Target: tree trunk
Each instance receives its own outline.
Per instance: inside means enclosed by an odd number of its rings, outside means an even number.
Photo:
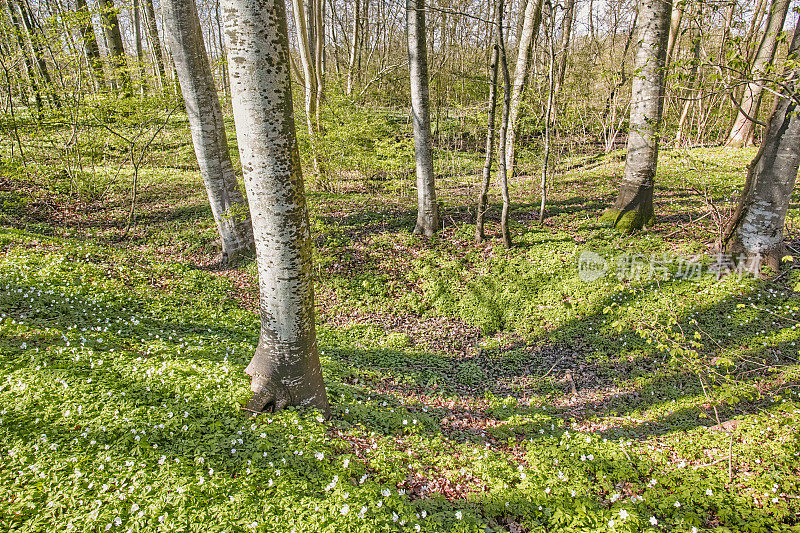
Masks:
[[[145,71],[143,46],[142,42],[143,36],[142,32],[140,0],[133,0],[132,12],[133,18],[134,41],[137,59],[139,75],[139,82],[140,92],[143,97],[147,91],[146,69]]]
[[[141,0],[144,2],[145,14],[145,21],[150,39],[157,74],[159,78],[162,91],[167,85],[167,79],[164,64],[163,52],[158,32],[155,12],[153,4],[153,0]]]
[[[764,141],[757,155],[749,166],[747,178],[738,204],[733,216],[727,226],[723,238],[723,244],[727,252],[739,256],[752,271],[765,263],[777,271],[786,252],[783,240],[783,230],[800,163],[800,94],[797,90],[797,81],[800,76],[800,68],[794,68],[785,89],[777,102],[766,129]],[[795,31],[790,48],[790,54],[800,52],[800,31]]]
[[[491,179],[491,170],[494,154],[496,105],[497,101],[499,50],[499,28],[503,22],[504,0],[497,0],[494,15],[493,43],[490,67],[489,104],[487,123],[487,133],[485,159],[482,176],[482,186],[478,201],[476,216],[475,242],[480,243],[484,240],[484,219],[488,201],[488,195]]]
[[[732,3],[726,11],[725,20],[721,37],[718,55],[719,55],[719,61],[722,66],[726,66],[727,64],[726,49],[727,41],[731,31],[736,4]]]
[[[539,222],[542,225],[544,222],[548,188],[548,177],[550,164],[552,127],[555,120],[555,109],[557,98],[558,89],[555,85],[558,83],[556,71],[556,54],[553,31],[555,24],[554,10],[550,6],[548,17],[550,21],[549,25],[551,29],[548,33],[547,43],[548,59],[548,90],[546,107],[545,112],[545,130],[543,146],[543,160],[540,184],[540,199]]]
[[[755,123],[757,119],[763,93],[763,79],[768,67],[773,61],[777,47],[778,37],[783,28],[791,0],[773,0],[764,33],[754,59],[751,71],[751,82],[747,84],[741,102],[738,106],[739,109],[725,146],[735,147],[750,146],[754,144]]]
[[[676,43],[679,39],[680,30],[685,8],[685,1],[678,0],[674,2],[671,20],[667,48],[665,64],[668,66],[672,62],[674,49]]]
[[[633,81],[631,101],[630,120],[624,175],[620,191],[614,206],[603,215],[603,219],[625,232],[632,232],[654,222],[653,199],[654,179],[657,165],[663,106],[665,61],[672,6],[670,0],[639,0],[639,17],[640,24],[639,43],[635,61],[636,74]]]
[[[502,72],[504,83],[504,100],[499,139],[499,150],[498,157],[500,164],[500,183],[503,202],[500,224],[502,237],[504,245],[508,250],[512,245],[509,223],[510,209],[510,198],[508,186],[507,149],[507,137],[510,125],[510,116],[512,92],[503,25],[501,23],[498,27],[498,39],[500,50],[500,68]],[[536,0],[528,0],[529,4]]]
[[[693,93],[698,81],[700,57],[702,42],[702,35],[699,30],[699,25],[702,18],[702,5],[698,4],[694,9],[696,10],[690,16],[693,25],[692,32],[692,48],[693,60],[689,77],[689,85],[686,91],[684,91],[684,103],[678,124],[675,139],[676,146],[680,146],[684,140],[685,129],[687,120],[693,103]]]
[[[165,19],[166,36],[172,55],[181,87],[190,124],[195,151],[222,245],[222,264],[227,265],[235,264],[244,256],[250,255],[254,247],[250,218],[247,203],[239,187],[231,162],[223,118],[211,69],[204,45],[200,23],[194,0],[162,0],[162,7]]]
[[[98,89],[104,88],[105,84],[105,78],[102,65],[102,61],[92,23],[91,15],[86,4],[86,0],[76,0],[76,11],[80,18],[80,25],[79,29],[84,47],[85,54],[96,84]]]
[[[252,412],[282,409],[288,405],[315,407],[328,414],[329,406],[319,360],[315,328],[311,235],[293,115],[288,35],[284,2],[280,0],[223,0],[233,108],[239,147],[247,192],[251,207],[259,274],[261,333],[254,357],[245,371],[252,378],[251,389],[254,393],[246,408]]]
[[[220,4],[220,0],[215,0],[215,13],[217,34],[220,45],[220,59],[222,74],[222,79],[223,91],[226,96],[230,98],[230,88],[227,61],[227,55],[223,35],[221,15]]]
[[[564,81],[570,44],[575,8],[575,0],[566,0],[564,17],[562,23],[561,43],[559,51],[559,55],[556,78],[556,82],[554,88],[555,93],[559,93]]]
[[[120,92],[125,96],[131,96],[130,78],[128,73],[123,42],[120,31],[117,11],[112,0],[98,0],[104,25],[106,38],[109,50],[110,64],[113,73],[112,78],[112,84],[115,90]]]
[[[12,0],[12,9],[15,4],[29,39],[34,58],[39,71],[43,79],[46,90],[52,104],[57,109],[61,108],[60,100],[56,92],[44,56],[42,48],[42,42],[38,35],[34,26],[33,14],[29,11],[26,3]]]
[[[360,18],[360,10],[361,4],[360,0],[354,0],[354,18],[353,22],[352,35],[350,43],[348,63],[347,83],[346,93],[348,97],[352,94],[357,56],[359,50],[360,28],[361,23]]]
[[[435,187],[429,105],[429,86],[426,39],[425,8],[425,0],[406,0],[408,49],[413,128],[414,132],[418,203],[418,212],[416,224],[413,233],[431,237],[438,231],[440,222]]]
[[[543,0],[528,0],[524,16],[523,30],[519,40],[518,53],[514,76],[514,80],[509,113],[509,123],[506,135],[506,151],[505,164],[507,176],[511,178],[514,174],[515,158],[515,146],[518,128],[518,122],[523,93],[526,85],[531,63],[531,53],[533,38],[538,32],[541,20]]]
[[[37,111],[41,112],[43,108],[43,102],[35,71],[31,60],[28,54],[28,49],[25,42],[24,35],[24,28],[17,13],[15,5],[6,2],[6,5],[13,28],[12,29],[19,47],[24,66],[31,88],[34,94]]]
[[[317,108],[319,104],[317,100],[318,91],[317,70],[315,66],[316,50],[315,44],[310,38],[315,29],[309,26],[315,26],[314,20],[307,20],[306,4],[312,12],[310,0],[305,4],[299,0],[292,0],[292,7],[298,44],[299,53],[303,70],[306,121],[315,180],[319,183],[324,182],[323,171],[319,158],[317,142],[319,131],[317,120]]]

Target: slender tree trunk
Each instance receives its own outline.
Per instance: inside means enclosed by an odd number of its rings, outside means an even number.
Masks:
[[[60,100],[55,90],[43,52],[41,39],[37,34],[34,24],[33,15],[29,10],[26,3],[12,0],[12,6],[15,4],[29,39],[33,53],[33,57],[44,82],[47,94],[52,104],[55,108],[60,109],[61,105]]]
[[[504,0],[497,0],[495,6],[492,53],[490,66],[489,105],[487,124],[487,133],[485,159],[482,176],[482,186],[477,205],[475,241],[480,244],[484,239],[484,219],[488,201],[488,195],[491,179],[491,170],[494,153],[495,131],[499,57],[499,29],[503,22]]]
[[[292,0],[292,8],[297,36],[299,53],[303,70],[303,77],[305,101],[306,124],[308,133],[315,180],[319,185],[324,183],[323,170],[318,155],[318,148],[317,141],[319,132],[317,122],[317,107],[319,103],[317,99],[318,91],[317,70],[315,66],[316,49],[311,38],[314,29],[308,26],[314,26],[314,20],[307,20],[305,5],[311,5],[311,0],[307,0],[307,4],[302,3],[301,0]]]
[[[251,389],[254,393],[246,408],[251,411],[279,410],[289,405],[316,407],[328,415],[329,407],[319,360],[315,328],[313,279],[310,226],[294,124],[289,59],[289,48],[285,9],[283,0],[222,0],[225,17],[226,45],[230,60],[232,103],[247,192],[252,208],[260,287],[261,334],[255,354],[245,372],[252,378]]]
[[[112,83],[115,90],[120,92],[126,96],[132,96],[129,76],[123,43],[120,31],[117,11],[112,0],[98,0],[104,25],[106,38],[109,50],[110,64],[113,73],[112,78]]]
[[[244,256],[250,255],[254,249],[253,236],[247,203],[238,184],[231,162],[223,118],[211,69],[204,45],[201,27],[194,0],[161,0],[165,19],[166,38],[172,54],[182,91],[190,124],[195,151],[222,245],[222,263],[227,266],[235,264]]]
[[[741,256],[749,265],[750,269],[758,268],[762,264],[766,264],[776,270],[780,267],[781,260],[786,253],[783,237],[785,221],[800,165],[800,94],[797,89],[797,81],[800,76],[800,69],[794,68],[782,96],[778,100],[767,127],[763,144],[749,167],[746,181],[738,205],[724,233],[723,243],[727,252]],[[790,48],[790,54],[800,52],[800,32],[795,31]]]
[[[639,45],[635,60],[636,74],[633,81],[626,161],[624,175],[620,191],[614,206],[605,213],[603,218],[625,232],[635,231],[654,222],[653,197],[654,180],[657,166],[663,107],[665,60],[672,6],[670,0],[639,0],[639,17],[640,25]]]
[[[727,41],[731,31],[736,4],[732,2],[727,9],[720,43],[719,52],[718,52],[720,64],[724,66],[727,65],[726,50]]]
[[[217,34],[220,45],[220,58],[222,73],[222,79],[223,91],[226,96],[230,98],[230,87],[227,62],[227,54],[223,37],[222,23],[220,5],[220,0],[215,0],[215,13]]]
[[[753,15],[749,26],[743,41],[747,47],[746,59],[749,63],[753,58],[754,53],[757,51],[758,45],[756,38],[757,33],[760,28],[766,10],[771,0],[758,0],[753,12]]]
[[[167,78],[165,70],[163,53],[157,27],[157,21],[153,4],[153,0],[143,0],[145,9],[145,20],[152,48],[156,71],[159,78],[162,91],[167,87]]]
[[[561,42],[558,61],[556,80],[554,88],[555,93],[559,93],[564,81],[571,38],[575,7],[575,0],[566,0],[564,17],[562,23]]]
[[[519,43],[523,37],[525,18],[525,14],[527,10],[528,0],[519,0],[519,4],[517,10],[518,15],[516,18],[516,30],[514,35],[517,46],[519,49]]]
[[[132,12],[133,18],[134,41],[138,65],[140,94],[143,96],[147,93],[147,85],[142,38],[143,40],[141,17],[140,0],[133,0]]]
[[[514,81],[509,114],[509,123],[506,135],[506,153],[505,162],[506,172],[509,178],[513,177],[515,162],[515,146],[518,129],[519,114],[521,109],[523,94],[526,86],[531,64],[531,55],[533,39],[538,33],[541,20],[543,0],[528,0],[524,16],[523,31],[519,40],[518,53],[514,76]]]
[[[679,40],[680,30],[683,18],[685,7],[685,0],[676,0],[672,11],[665,63],[668,66],[672,62],[674,50],[676,43]]]
[[[359,50],[360,28],[361,23],[360,18],[361,15],[360,10],[361,4],[360,0],[354,0],[354,15],[352,33],[349,50],[346,94],[349,96],[352,94],[355,71],[357,55]]]
[[[755,123],[757,119],[763,93],[763,79],[768,67],[773,61],[777,47],[778,36],[782,31],[791,0],[773,0],[763,37],[756,53],[751,71],[751,82],[747,84],[741,102],[738,106],[739,110],[725,145],[732,147],[750,146],[754,144]]]
[[[547,196],[551,149],[552,125],[554,121],[555,108],[557,95],[556,53],[554,41],[554,36],[551,29],[548,35],[547,43],[548,49],[548,91],[546,108],[545,113],[545,127],[543,153],[543,163],[540,184],[540,200],[539,221],[540,225],[544,223]],[[555,19],[552,7],[549,8],[550,29],[555,27]]]
[[[698,4],[691,16],[693,25],[692,36],[692,46],[693,60],[689,77],[689,87],[684,93],[684,102],[678,124],[675,139],[675,145],[680,146],[684,139],[686,123],[693,104],[693,93],[698,81],[700,56],[702,43],[702,35],[699,29],[699,25],[702,18],[702,5]]]
[[[86,0],[76,0],[76,11],[80,18],[80,25],[79,30],[81,34],[85,54],[96,84],[98,89],[103,89],[105,86],[105,78],[102,65],[102,60],[93,27],[90,13],[86,4]]]
[[[433,168],[433,160],[430,117],[429,87],[425,15],[425,0],[406,0],[408,51],[410,75],[410,86],[412,109],[412,119],[414,131],[418,203],[418,213],[414,233],[431,237],[438,231],[440,223]]]
[[[24,28],[17,13],[15,5],[6,2],[6,5],[13,28],[12,30],[15,35],[16,40],[19,47],[25,71],[34,94],[35,102],[37,110],[41,112],[43,108],[43,102],[41,93],[32,62],[28,54],[28,49],[24,37]]]
[[[512,245],[512,241],[509,224],[510,210],[510,196],[508,187],[507,148],[507,137],[510,126],[510,118],[512,95],[512,88],[509,70],[503,24],[498,24],[498,39],[500,50],[500,68],[503,76],[504,86],[504,98],[500,132],[499,133],[499,144],[498,157],[500,168],[500,184],[503,202],[500,221],[502,238],[504,245],[508,250]],[[536,0],[528,0],[529,4]]]
[[[323,132],[323,126],[321,114],[325,98],[325,36],[324,13],[324,0],[313,0],[313,7],[314,23],[315,29],[313,33],[313,41],[315,58],[314,62],[316,85],[316,129],[319,137]]]

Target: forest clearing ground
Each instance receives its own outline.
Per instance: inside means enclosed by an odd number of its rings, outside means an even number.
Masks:
[[[735,531],[788,530],[800,521],[798,359],[800,301],[795,270],[775,280],[715,276],[706,270],[701,279],[617,279],[618,271],[588,283],[578,277],[578,255],[588,249],[610,259],[624,254],[690,256],[707,254],[719,227],[713,209],[728,210],[752,152],[705,148],[664,151],[657,187],[657,226],[637,236],[619,236],[596,222],[613,197],[622,163],[615,153],[588,169],[579,166],[555,178],[545,226],[539,227],[534,161],[512,186],[515,248],[506,252],[498,239],[496,198],[488,222],[489,242],[473,243],[474,183],[448,183],[441,189],[444,229],[429,243],[411,235],[415,199],[392,179],[309,194],[317,274],[318,336],[334,414],[331,422],[320,422],[314,413],[292,411],[245,420],[237,409],[249,392],[243,371],[258,338],[254,264],[223,272],[215,269],[213,222],[195,171],[154,171],[143,179],[138,221],[127,241],[118,242],[127,209],[125,190],[112,188],[109,197],[79,200],[56,187],[41,167],[2,178],[0,189],[4,207],[0,240],[0,351],[5,362],[0,375],[0,525],[9,530],[70,524],[79,530],[103,530],[117,519],[137,531],[200,524],[209,531],[253,530],[342,531],[408,530],[443,531],[624,531],[728,528]]]

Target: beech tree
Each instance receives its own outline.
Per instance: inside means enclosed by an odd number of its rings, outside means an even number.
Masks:
[[[210,65],[204,44],[200,22],[194,0],[162,0],[167,42],[170,48],[183,95],[192,135],[193,144],[222,245],[222,265],[236,264],[242,257],[250,254],[254,248],[253,237],[247,203],[238,185],[230,157],[222,113]]]
[[[766,264],[777,270],[786,252],[783,237],[785,221],[800,165],[800,93],[797,88],[800,75],[800,67],[795,67],[790,73],[767,126],[763,143],[748,169],[748,174],[736,209],[724,232],[723,241],[726,251],[738,256],[753,268]],[[800,48],[800,31],[795,30],[790,49],[790,55],[796,58]]]
[[[496,112],[499,64],[500,58],[500,44],[499,37],[502,31],[501,27],[503,19],[504,0],[496,0],[493,24],[493,42],[489,73],[489,95],[488,102],[489,106],[487,120],[487,133],[485,153],[485,160],[482,173],[482,182],[481,191],[479,195],[476,213],[476,222],[475,241],[480,244],[484,239],[484,219],[487,208],[489,191],[494,153],[496,122],[495,118]]]
[[[505,138],[506,153],[505,158],[506,171],[509,177],[513,177],[516,158],[515,146],[518,130],[519,116],[522,104],[523,96],[529,75],[533,45],[533,40],[538,33],[542,17],[542,9],[544,0],[528,0],[524,13],[524,21],[518,41],[518,54],[514,74],[514,78],[509,111],[509,122]]]
[[[630,109],[629,130],[624,174],[619,194],[613,207],[604,213],[603,219],[626,232],[634,231],[654,221],[653,198],[654,181],[657,165],[663,106],[665,58],[671,18],[672,4],[670,0],[639,0],[638,8],[639,32],[639,42],[635,62],[636,74],[633,80]]]
[[[117,11],[112,0],[98,0],[104,25],[104,29],[109,52],[112,73],[111,80],[115,90],[121,92],[127,96],[131,96],[130,78],[128,73],[124,47],[121,34],[117,15]]]
[[[291,88],[289,46],[285,8],[283,0],[223,0],[222,5],[225,17],[225,37],[228,53],[232,105],[246,188],[251,209],[259,277],[261,332],[255,354],[245,371],[251,378],[252,397],[245,408],[253,413],[282,409],[288,405],[311,406],[328,413],[329,407],[319,360],[315,326],[310,224],[305,200],[303,179],[296,137]]]
[[[429,86],[426,37],[425,8],[425,0],[406,0],[406,13],[411,101],[412,107],[411,111],[414,133],[418,204],[417,220],[413,233],[430,237],[438,231],[440,222],[435,186],[430,118]]]
[[[153,0],[144,0],[145,25],[152,49],[153,60],[155,64],[155,68],[162,90],[166,87],[167,82],[161,45],[158,32],[155,12],[153,4]]]
[[[105,76],[103,70],[102,61],[99,50],[91,19],[91,15],[89,11],[85,0],[76,0],[76,12],[80,17],[80,25],[79,30],[82,40],[86,57],[96,85],[98,89],[102,89],[105,85]]]
[[[763,92],[764,81],[762,80],[768,67],[773,61],[777,47],[778,37],[782,30],[791,0],[773,0],[767,20],[767,24],[753,61],[751,72],[752,81],[745,86],[745,90],[740,103],[736,103],[738,112],[725,145],[734,147],[749,146],[754,145],[754,131]]]

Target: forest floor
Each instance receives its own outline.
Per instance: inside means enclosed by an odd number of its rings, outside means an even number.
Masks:
[[[415,210],[410,178],[343,173],[331,179],[330,192],[309,192],[317,279],[318,334],[333,417],[327,422],[314,412],[290,410],[249,420],[239,411],[249,392],[244,370],[258,339],[257,288],[253,263],[228,271],[217,269],[214,226],[186,134],[176,134],[158,142],[140,170],[136,225],[123,237],[129,199],[129,165],[95,162],[90,180],[60,166],[57,155],[24,166],[5,163],[0,176],[0,523],[2,531],[705,531],[800,531],[800,365],[799,361],[800,277],[792,268],[779,275],[721,275],[710,247],[731,209],[753,151],[710,148],[664,150],[659,170],[655,228],[629,237],[598,224],[599,214],[612,202],[622,167],[621,153],[563,160],[554,181],[545,224],[538,225],[537,177],[524,175],[512,182],[514,248],[505,250],[498,238],[496,197],[483,245],[473,241],[479,163],[439,180],[444,229],[430,242],[411,235]],[[788,228],[794,232],[798,210],[793,203]]]

